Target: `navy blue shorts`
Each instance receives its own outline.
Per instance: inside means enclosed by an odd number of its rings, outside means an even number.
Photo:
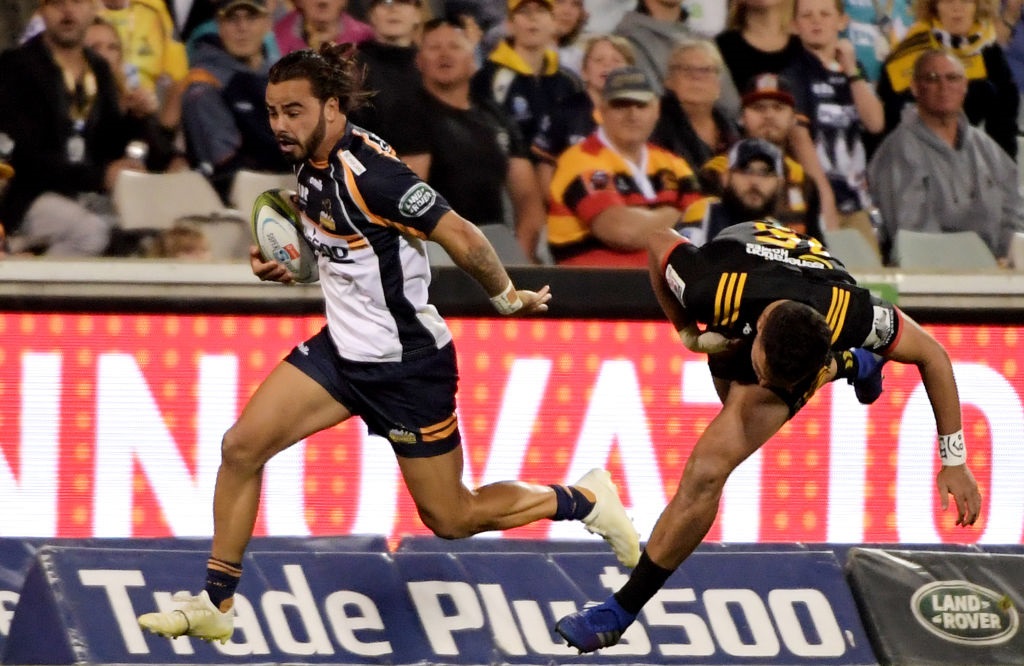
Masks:
[[[406,457],[429,457],[444,454],[460,445],[461,438],[455,411],[458,374],[454,344],[450,343],[441,349],[427,348],[400,362],[357,362],[343,359],[337,352],[326,325],[320,332],[291,351],[285,360],[325,388],[331,396],[366,423],[370,432],[388,439],[396,455]]]

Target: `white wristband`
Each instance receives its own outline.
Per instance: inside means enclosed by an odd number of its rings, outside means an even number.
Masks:
[[[503,315],[509,315],[514,313],[522,308],[524,304],[510,280],[507,287],[499,294],[490,298],[490,300],[497,311]]]
[[[948,435],[939,435],[939,456],[943,466],[954,466],[966,464],[966,449],[963,429]]]

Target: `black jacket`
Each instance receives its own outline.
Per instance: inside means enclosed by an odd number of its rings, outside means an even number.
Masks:
[[[71,196],[84,192],[103,191],[105,171],[110,162],[123,156],[129,137],[129,128],[121,122],[116,83],[106,62],[87,48],[86,58],[96,78],[97,92],[82,133],[85,145],[84,160],[75,164],[68,159],[68,142],[74,132],[70,108],[71,97],[65,86],[62,72],[47,48],[41,34],[23,45],[0,54],[0,131],[10,136],[15,144],[11,161],[16,173],[0,204],[0,217],[8,231],[16,230],[31,202],[43,192],[55,192]]]

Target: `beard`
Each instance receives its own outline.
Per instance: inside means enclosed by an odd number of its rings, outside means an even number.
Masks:
[[[321,109],[321,114],[317,124],[310,136],[306,141],[297,141],[296,145],[300,146],[301,150],[297,153],[286,152],[284,154],[285,160],[292,164],[298,164],[303,162],[312,157],[326,136],[326,117]]]
[[[769,216],[774,216],[777,212],[778,190],[766,194],[762,203],[758,205],[747,204],[733,188],[726,187],[721,197],[723,203],[739,221],[748,221],[757,220]]]

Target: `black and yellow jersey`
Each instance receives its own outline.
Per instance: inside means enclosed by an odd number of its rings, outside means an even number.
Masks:
[[[890,344],[896,335],[898,324],[893,306],[872,296],[868,290],[858,286],[843,264],[816,240],[796,233],[771,219],[734,225],[721,232],[714,240],[700,247],[684,241],[669,254],[664,272],[669,287],[690,315],[709,330],[720,332],[727,337],[743,339],[747,344],[729,358],[709,357],[712,373],[715,377],[744,383],[757,383],[757,378],[750,361],[749,347],[755,336],[758,319],[767,306],[778,300],[794,300],[811,306],[823,315],[832,331],[831,346],[835,352],[861,346],[879,350]],[[820,384],[821,378],[816,378],[790,395],[781,395],[794,414]]]

